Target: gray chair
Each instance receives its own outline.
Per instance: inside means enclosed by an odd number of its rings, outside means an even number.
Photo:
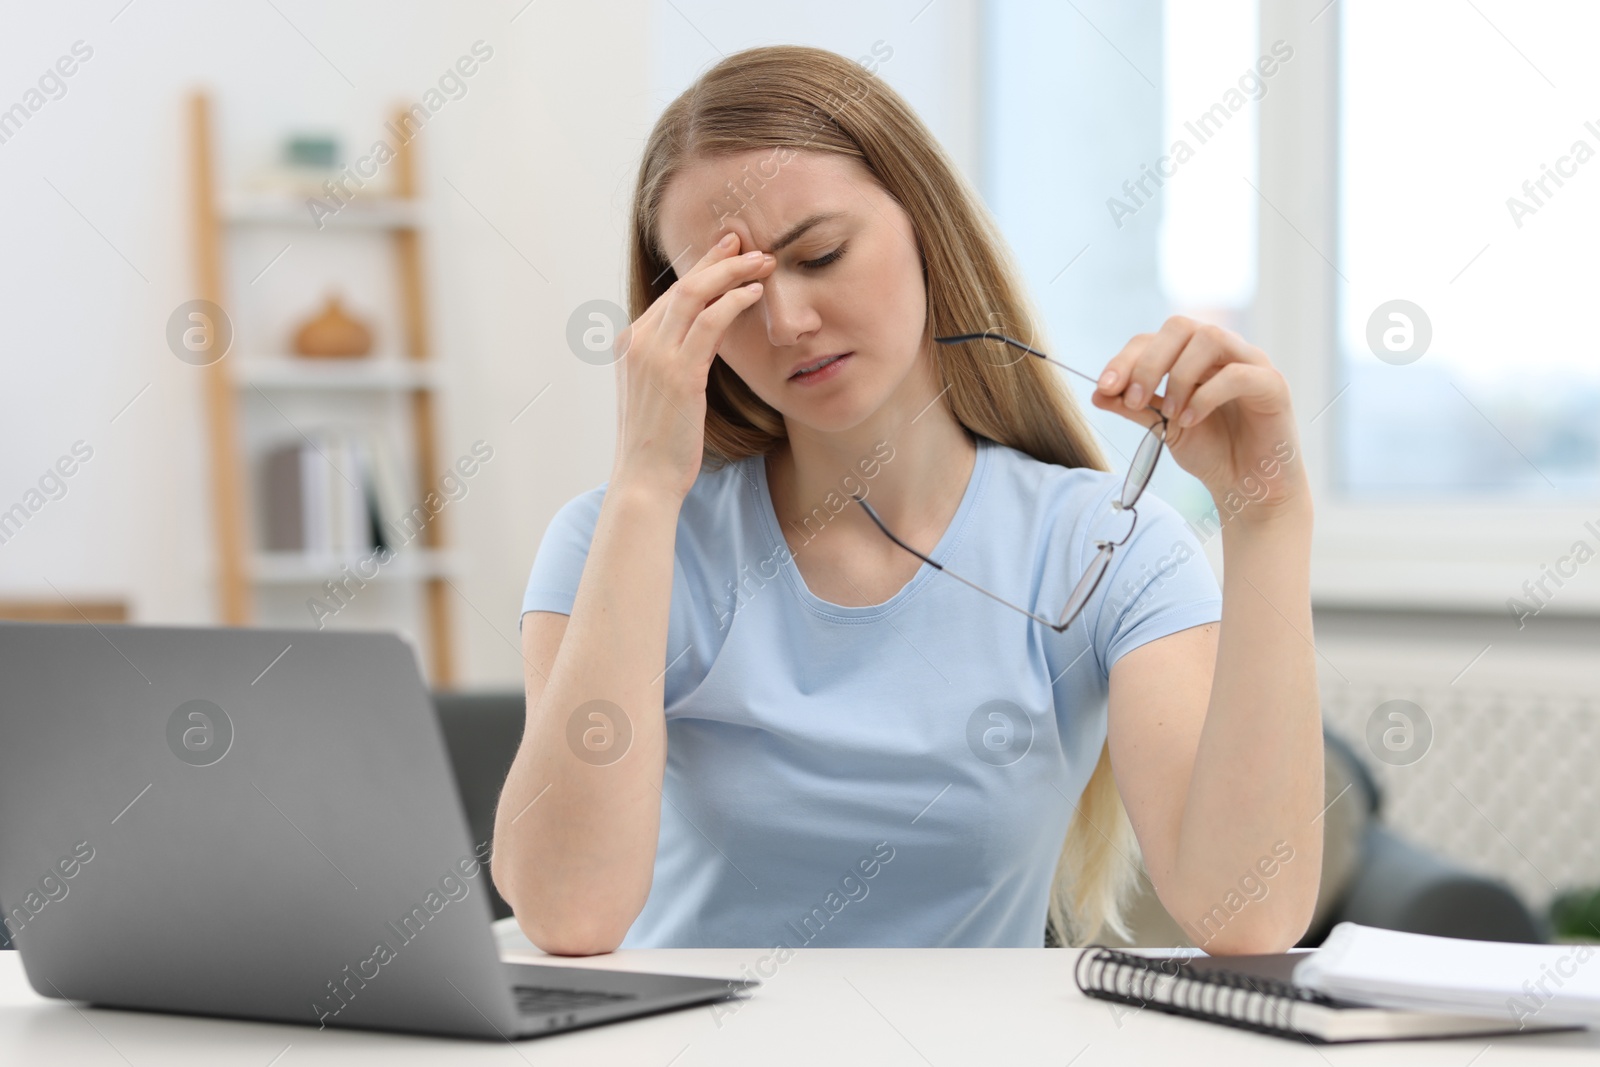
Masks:
[[[1504,882],[1465,869],[1400,838],[1378,821],[1383,801],[1380,788],[1359,754],[1337,735],[1325,732],[1327,797],[1331,801],[1349,784],[1349,796],[1342,797],[1324,813],[1325,841],[1322,890],[1311,927],[1299,944],[1309,948],[1320,944],[1335,923],[1346,920],[1380,928],[1484,940],[1546,942],[1550,933],[1547,922],[1532,913]],[[521,739],[525,713],[522,692],[435,692],[434,700],[474,842],[492,841],[494,814],[499,792]],[[1109,945],[1183,946],[1193,944],[1161,906],[1147,880],[1128,912],[1133,939],[1100,938]],[[511,910],[486,879],[496,919],[511,916]]]
[[[494,817],[499,794],[521,740],[525,716],[525,698],[522,692],[434,692],[433,699],[474,844],[493,840]],[[481,880],[489,892],[494,919],[512,916],[512,910],[495,889],[491,878]]]

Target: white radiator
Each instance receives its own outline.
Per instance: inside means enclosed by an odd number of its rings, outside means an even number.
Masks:
[[[1600,654],[1591,647],[1535,648],[1511,638],[1461,640],[1405,639],[1379,633],[1353,634],[1344,627],[1325,637],[1320,626],[1317,641],[1325,725],[1360,751],[1384,792],[1383,822],[1411,841],[1471,868],[1504,879],[1541,915],[1557,892],[1600,886]],[[1397,698],[1419,706],[1432,725],[1432,742],[1419,760],[1403,765],[1407,752],[1379,754],[1383,741],[1369,739],[1369,722],[1378,706]]]

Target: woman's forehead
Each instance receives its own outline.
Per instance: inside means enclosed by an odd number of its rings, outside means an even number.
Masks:
[[[767,250],[799,224],[817,215],[848,217],[862,202],[845,164],[850,161],[836,155],[779,148],[696,161],[683,169],[671,182],[661,204],[661,245],[679,266],[683,255],[693,263],[730,230],[739,234],[743,251],[758,248]]]

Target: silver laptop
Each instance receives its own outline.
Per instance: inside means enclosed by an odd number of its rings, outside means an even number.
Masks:
[[[410,645],[389,633],[0,623],[0,908],[33,988],[42,995],[113,1007],[496,1039],[532,1037],[731,998],[759,981],[502,963],[491,929],[486,842],[472,842],[431,702]]]

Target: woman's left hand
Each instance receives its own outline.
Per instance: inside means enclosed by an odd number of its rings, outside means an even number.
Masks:
[[[1092,395],[1093,404],[1145,426],[1159,423],[1158,411],[1167,417],[1166,444],[1174,460],[1204,484],[1220,508],[1228,493],[1250,498],[1255,516],[1301,507],[1309,510],[1311,502],[1287,382],[1265,353],[1228,329],[1174,315],[1154,334],[1137,334],[1106,366]],[[1156,387],[1164,375],[1168,377],[1166,394],[1156,395]]]

